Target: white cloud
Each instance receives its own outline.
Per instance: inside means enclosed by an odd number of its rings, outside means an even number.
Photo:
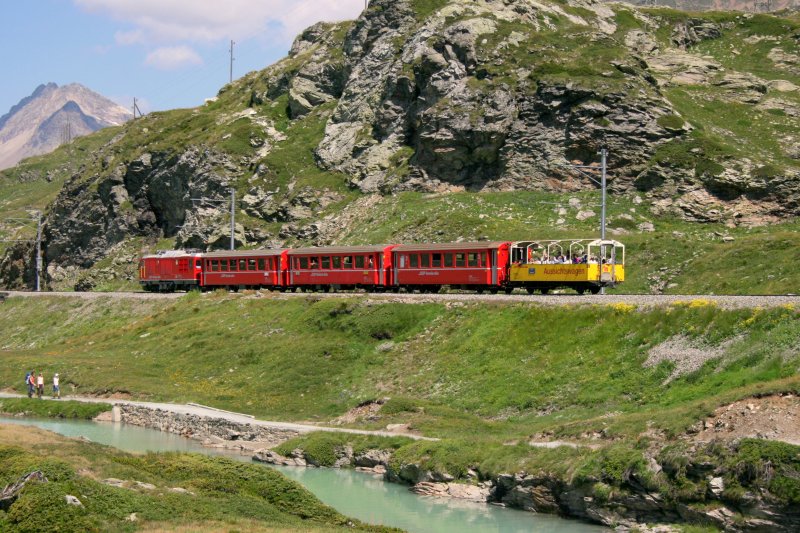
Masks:
[[[124,45],[143,44],[145,40],[144,32],[140,29],[128,31],[119,31],[114,34],[116,44]]]
[[[204,64],[202,58],[191,48],[187,46],[177,46],[173,47],[161,47],[149,53],[145,60],[145,64],[161,70],[173,70],[188,66]]]
[[[87,11],[104,14],[132,25],[134,30],[118,33],[115,38],[119,44],[147,43],[212,42],[228,39],[241,40],[257,36],[269,36],[288,43],[299,31],[316,22],[344,20],[357,17],[364,8],[364,0],[123,0],[73,0],[75,4]],[[268,27],[277,24],[280,28],[277,35],[268,35]]]

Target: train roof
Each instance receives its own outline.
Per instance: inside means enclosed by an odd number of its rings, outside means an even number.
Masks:
[[[163,250],[157,252],[153,254],[142,256],[142,259],[167,258],[197,257],[197,256],[201,255],[201,252],[194,250]]]
[[[470,242],[452,243],[430,244],[417,244],[401,245],[395,248],[394,251],[401,252],[441,251],[455,251],[482,250],[497,249],[510,243],[507,241],[484,241],[482,242]]]
[[[382,252],[391,245],[366,245],[364,246],[350,246],[328,247],[319,247],[297,248],[289,250],[289,255],[315,255],[338,254],[344,254],[375,253]]]
[[[203,258],[229,258],[252,257],[269,257],[280,256],[284,250],[280,249],[264,249],[260,250],[242,250],[238,251],[234,250],[220,251],[211,252],[203,254]]]

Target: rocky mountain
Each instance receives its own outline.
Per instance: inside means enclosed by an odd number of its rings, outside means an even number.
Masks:
[[[31,95],[23,99],[6,114],[0,118],[0,169],[9,168],[24,158],[47,153],[69,140],[92,133],[102,128],[121,124],[132,118],[131,113],[117,104],[79,84],[72,84],[60,87],[52,82],[38,87]]]
[[[761,12],[778,11],[800,7],[800,3],[796,0],[629,0],[628,3],[640,6],[645,6],[656,7],[654,6],[666,7],[688,11],[697,11],[712,10],[716,11],[735,10],[749,12]]]
[[[44,248],[51,283],[68,283],[69,273],[113,261],[132,262],[145,243],[210,248],[226,244],[230,188],[237,190],[237,245],[262,246],[301,242],[313,244],[498,237],[508,237],[520,199],[544,196],[556,207],[528,209],[526,216],[543,233],[573,234],[597,227],[597,211],[580,209],[577,223],[569,213],[595,185],[570,165],[597,165],[599,148],[610,150],[610,194],[628,205],[616,223],[620,234],[652,231],[660,219],[700,222],[733,228],[775,224],[800,214],[800,17],[739,13],[694,13],[585,0],[375,0],[356,22],[315,25],[299,35],[286,59],[224,87],[215,101],[196,109],[155,113],[99,136],[92,136],[74,157],[59,156],[2,174],[1,183],[46,181],[65,184],[48,208]],[[0,275],[11,285],[31,275],[18,248],[0,266]]]

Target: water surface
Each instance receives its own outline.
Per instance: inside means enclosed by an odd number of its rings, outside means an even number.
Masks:
[[[530,532],[553,533],[596,533],[607,529],[576,521],[497,507],[489,505],[441,498],[421,497],[410,492],[406,486],[384,482],[381,477],[349,470],[331,469],[278,467],[279,471],[302,484],[322,501],[346,515],[371,523],[398,527],[414,533],[517,533]],[[0,417],[0,423],[35,426],[70,437],[82,437],[132,453],[177,451],[227,456],[236,459],[250,462],[250,457],[233,452],[202,447],[199,442],[173,434],[129,425],[75,420],[16,418]]]

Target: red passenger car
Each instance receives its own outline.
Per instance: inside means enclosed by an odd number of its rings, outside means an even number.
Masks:
[[[348,246],[342,247],[303,248],[289,250],[287,254],[287,270],[284,282],[289,289],[333,290],[363,288],[370,290],[381,290],[389,286],[392,262],[391,250],[394,246]]]
[[[460,289],[497,292],[506,283],[510,242],[473,242],[466,243],[401,245],[393,249],[393,261],[394,265],[392,283],[395,288],[402,286],[410,290],[418,290],[422,292],[436,292],[444,285]]]
[[[188,290],[199,287],[202,270],[202,261],[200,253],[191,253],[184,251],[165,251],[157,254],[143,257],[139,263],[139,271],[140,283],[144,290],[152,292],[172,292],[176,290]]]
[[[282,284],[282,265],[286,251],[282,250],[250,250],[248,251],[220,251],[203,254],[204,265],[202,279],[202,287],[211,290],[224,287],[234,290],[242,289],[279,288]]]

